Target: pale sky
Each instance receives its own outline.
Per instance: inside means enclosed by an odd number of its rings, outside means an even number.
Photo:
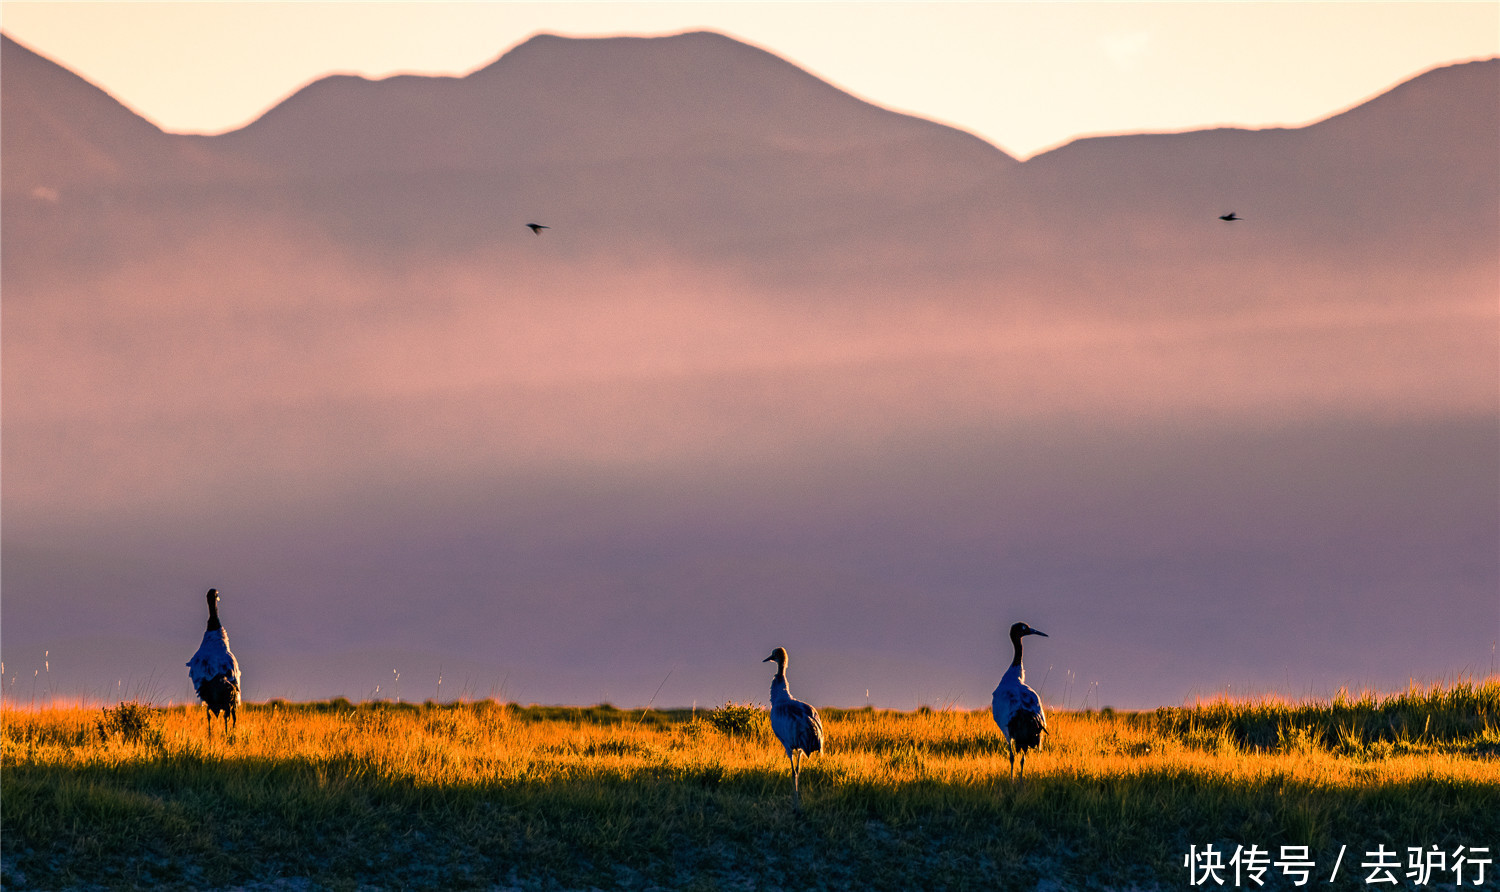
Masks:
[[[466,74],[539,31],[581,36],[715,30],[761,46],[868,100],[965,129],[1022,158],[1087,134],[1193,129],[1218,125],[1266,126],[1306,124],[1369,98],[1426,69],[1452,62],[1500,54],[1500,4],[1347,2],[1051,3],[629,3],[374,3],[112,3],[0,2],[0,25],[9,35],[87,78],[167,131],[216,133],[244,125],[306,83],[330,72],[380,77],[397,73]]]

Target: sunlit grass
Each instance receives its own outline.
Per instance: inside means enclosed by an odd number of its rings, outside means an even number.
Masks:
[[[1190,845],[1310,845],[1326,876],[1339,849],[1496,845],[1500,832],[1500,679],[1411,690],[1391,697],[1342,695],[1327,703],[1217,700],[1189,709],[1136,713],[1053,713],[1045,747],[1027,758],[1025,786],[1012,783],[1006,751],[987,712],[824,710],[828,747],[803,773],[803,816],[792,813],[787,762],[762,715],[701,712],[467,704],[246,704],[232,737],[208,739],[203,711],[182,707],[140,713],[74,708],[5,712],[0,744],[5,885],[9,888],[109,885],[225,886],[255,879],[306,877],[321,885],[409,886],[1035,888],[1038,882],[1179,887],[1186,881],[1181,859]]]

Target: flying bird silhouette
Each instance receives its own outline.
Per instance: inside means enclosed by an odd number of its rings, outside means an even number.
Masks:
[[[1230,222],[1235,222],[1243,220],[1244,218],[1238,216],[1235,212],[1231,211],[1231,212],[1218,217],[1221,221]]]
[[[539,236],[542,230],[551,228],[549,226],[535,223],[524,224],[535,234]]]

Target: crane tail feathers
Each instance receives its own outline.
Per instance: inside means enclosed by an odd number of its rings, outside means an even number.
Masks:
[[[1045,723],[1040,713],[1027,710],[1018,710],[1011,718],[1006,729],[1016,748],[1022,751],[1024,759],[1024,751],[1039,746],[1041,741],[1041,736],[1046,730]]]
[[[223,673],[206,680],[197,686],[197,694],[212,713],[234,712],[241,699],[239,683],[230,674]]]

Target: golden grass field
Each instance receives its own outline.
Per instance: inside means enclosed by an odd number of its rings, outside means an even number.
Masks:
[[[732,706],[710,711],[527,707],[488,701],[453,704],[246,704],[234,734],[209,741],[201,708],[3,709],[0,817],[5,888],[430,888],[961,889],[1190,888],[1185,855],[1213,844],[1228,863],[1236,847],[1258,846],[1276,860],[1281,846],[1307,846],[1316,888],[1453,888],[1454,870],[1429,874],[1427,886],[1407,885],[1408,848],[1490,852],[1500,862],[1500,678],[1320,702],[1226,701],[1145,713],[1053,712],[1045,745],[1027,759],[1025,785],[1012,782],[1005,748],[987,711],[824,711],[828,748],[803,771],[803,814],[792,812],[788,765],[760,710]],[[1399,886],[1367,883],[1363,861],[1380,846],[1397,853]],[[1273,867],[1241,888],[1292,888],[1291,879]],[[1479,865],[1470,862],[1461,878],[1470,889]],[[1490,864],[1484,886],[1500,889]],[[1326,882],[1342,848],[1336,883]]]

